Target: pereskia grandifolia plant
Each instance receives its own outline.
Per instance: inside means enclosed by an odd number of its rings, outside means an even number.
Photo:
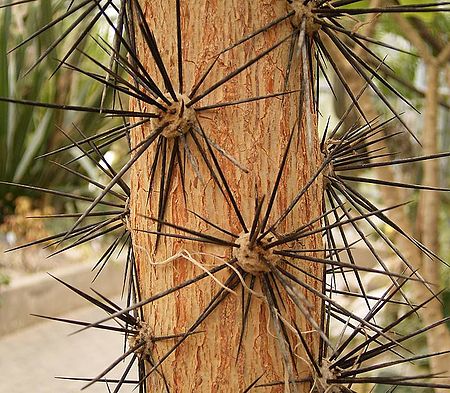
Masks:
[[[357,0],[231,2],[225,5],[206,0],[200,5],[183,1],[84,1],[77,3],[68,0],[65,12],[35,33],[37,37],[59,23],[68,23],[67,34],[57,38],[35,61],[31,70],[72,36],[56,71],[63,66],[83,75],[114,96],[111,107],[101,100],[96,107],[36,102],[2,96],[1,101],[51,109],[91,112],[120,119],[123,123],[89,136],[76,127],[76,138],[63,130],[69,144],[40,156],[41,160],[75,147],[80,155],[70,162],[59,163],[61,170],[80,178],[99,191],[89,196],[48,189],[37,190],[86,203],[78,213],[40,217],[74,219],[65,231],[15,248],[42,243],[55,248],[54,255],[105,235],[116,234],[96,265],[99,271],[118,252],[127,247],[124,284],[127,307],[123,309],[99,293],[87,294],[64,282],[67,287],[110,315],[95,322],[45,317],[87,328],[113,330],[126,336],[127,350],[96,376],[71,376],[66,378],[111,385],[116,393],[125,385],[134,384],[143,392],[246,392],[254,390],[296,392],[353,392],[362,384],[418,387],[450,388],[434,374],[391,376],[373,374],[374,370],[447,354],[450,349],[428,354],[409,353],[403,342],[447,322],[447,318],[397,338],[392,332],[439,295],[381,228],[380,222],[403,237],[434,263],[443,260],[390,219],[389,212],[403,205],[379,207],[357,185],[366,183],[439,192],[449,189],[363,177],[358,170],[446,158],[450,153],[396,159],[381,146],[396,135],[383,132],[390,123],[398,122],[416,139],[381,88],[405,100],[365,57],[384,65],[384,60],[368,44],[395,49],[352,28],[358,15],[416,12],[447,12],[447,2],[373,6]],[[319,139],[316,117],[320,100],[317,79],[321,73],[329,84],[328,69],[335,71],[352,103],[333,130],[328,125]],[[366,90],[372,90],[394,116],[386,120],[368,118],[359,101]],[[355,93],[331,54],[331,49],[338,50],[362,81],[365,88]],[[107,148],[126,141],[130,154],[123,166],[114,169],[104,156]],[[400,261],[400,269],[391,269],[368,235],[371,230]],[[110,57],[106,65],[77,47],[84,39],[92,39]],[[416,305],[404,291],[409,283],[419,283],[429,291],[429,300]],[[86,175],[77,165],[80,158],[87,158],[108,178],[103,183]],[[368,274],[388,278],[387,289],[380,295],[369,294]],[[369,267],[352,252],[355,243],[364,244],[379,266]],[[403,308],[396,321],[383,325],[379,313],[391,304]],[[114,38],[90,36],[91,29],[100,21],[109,26]],[[361,298],[364,302],[364,313],[343,306],[344,298]],[[128,363],[121,379],[109,379],[108,372],[125,359]],[[75,51],[93,63],[85,70],[69,62]],[[363,121],[347,129],[344,121],[355,109]],[[337,335],[330,332],[338,325],[341,330]],[[137,365],[138,373],[133,378],[131,369]],[[15,184],[19,187],[35,189],[32,185]],[[354,48],[360,48],[365,56],[358,56]],[[222,23],[223,31],[213,29]]]

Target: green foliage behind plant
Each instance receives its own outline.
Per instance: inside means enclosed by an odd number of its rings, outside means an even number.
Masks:
[[[0,96],[55,103],[65,103],[69,98],[72,103],[90,106],[99,105],[102,90],[84,77],[66,69],[52,75],[58,64],[58,53],[61,58],[71,43],[70,37],[59,46],[40,64],[29,73],[27,72],[41,54],[73,21],[69,20],[50,29],[36,38],[14,50],[9,51],[51,20],[51,16],[65,11],[64,4],[43,0],[0,11]],[[41,187],[74,189],[75,178],[62,176],[55,165],[44,159],[35,160],[36,156],[67,143],[63,135],[57,130],[57,126],[70,132],[74,124],[88,134],[100,128],[104,120],[96,114],[61,111],[53,111],[1,102],[0,107],[0,180],[4,181],[31,184]],[[17,187],[0,185],[0,223],[5,215],[14,212],[14,202],[17,197],[29,193]],[[91,42],[82,46],[84,50],[99,59],[105,58],[107,54]],[[86,58],[77,52],[70,57],[70,64],[80,66],[86,62]],[[43,200],[36,200],[37,204]]]
[[[11,280],[9,276],[5,274],[0,272],[0,287],[9,285],[10,281]]]

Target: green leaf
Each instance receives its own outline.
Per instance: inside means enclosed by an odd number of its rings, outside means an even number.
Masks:
[[[52,114],[49,110],[43,118],[34,132],[31,139],[27,143],[25,151],[21,158],[20,162],[16,170],[13,178],[13,182],[21,182],[24,176],[26,171],[29,170],[30,164],[44,143],[51,129],[50,123],[52,118]]]

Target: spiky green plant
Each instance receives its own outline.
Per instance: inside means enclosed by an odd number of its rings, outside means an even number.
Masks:
[[[52,75],[58,64],[57,58],[64,52],[67,44],[51,52],[30,75],[25,75],[35,63],[35,56],[39,56],[40,52],[51,46],[55,39],[63,34],[71,20],[64,25],[58,25],[44,32],[31,41],[23,42],[38,30],[52,21],[52,17],[59,14],[64,8],[63,4],[53,4],[49,1],[31,3],[13,9],[7,8],[1,12],[0,31],[0,95],[35,101],[62,103],[68,100],[74,103],[86,103],[90,105],[97,102],[102,93],[94,88],[90,82],[64,69],[60,72]],[[64,137],[58,128],[65,130],[71,129],[74,122],[87,136],[100,129],[105,121],[99,120],[91,113],[52,112],[42,109],[13,105],[2,101],[0,108],[0,175],[1,181],[28,184],[41,187],[62,187],[68,190],[82,186],[75,177],[69,178],[62,175],[59,168],[49,161],[35,159],[40,155],[59,145]],[[4,184],[0,185],[0,223],[5,215],[13,213],[15,198],[23,194],[32,196],[36,200],[40,195],[35,192]],[[88,52],[100,60],[106,58],[106,54],[92,44],[83,43],[79,48]],[[85,59],[79,53],[71,57],[73,66],[84,67]],[[85,160],[82,162],[93,176],[96,172]],[[72,151],[60,158],[69,161],[76,152]]]

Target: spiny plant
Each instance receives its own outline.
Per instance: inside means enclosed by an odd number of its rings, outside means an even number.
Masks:
[[[98,274],[115,253],[128,247],[123,289],[127,289],[125,309],[96,291],[90,295],[61,280],[57,280],[109,315],[98,321],[80,321],[47,316],[43,317],[83,327],[117,331],[124,335],[128,348],[97,376],[71,376],[66,379],[113,385],[115,393],[128,384],[139,386],[139,391],[274,391],[353,392],[361,384],[419,387],[450,388],[450,384],[438,382],[441,375],[373,376],[375,370],[447,354],[448,348],[439,353],[415,354],[402,343],[445,322],[448,318],[397,338],[395,329],[440,295],[380,228],[380,221],[404,237],[435,263],[443,260],[391,220],[387,212],[403,205],[379,207],[356,184],[374,183],[383,186],[440,191],[449,189],[368,178],[352,171],[446,158],[450,153],[395,159],[381,144],[396,135],[384,135],[384,127],[395,120],[407,126],[379,85],[402,98],[377,69],[353,52],[358,46],[375,62],[386,64],[368,45],[397,49],[359,32],[359,15],[417,12],[446,12],[449,2],[372,6],[358,0],[241,2],[192,4],[179,0],[164,2],[86,0],[77,4],[67,0],[67,9],[24,41],[24,45],[60,23],[69,23],[67,30],[42,52],[29,71],[35,68],[73,32],[80,32],[58,63],[55,72],[65,68],[98,85],[103,94],[112,92],[111,106],[101,97],[95,107],[0,97],[3,102],[68,111],[86,112],[121,119],[122,124],[87,137],[77,126],[78,138],[65,133],[70,144],[40,156],[40,160],[76,148],[80,155],[58,167],[99,190],[93,197],[21,184],[14,185],[50,193],[86,203],[78,213],[38,217],[73,220],[63,232],[15,248],[41,244],[56,248],[53,255],[106,235],[117,234],[97,263]],[[329,66],[337,73],[352,103],[333,131],[327,126],[319,141],[316,118],[319,100],[318,77],[322,73],[332,90],[327,70]],[[369,87],[395,116],[389,120],[368,119],[358,100]],[[353,92],[329,51],[329,45],[336,47],[366,85],[361,92]],[[113,36],[91,38],[109,58],[105,64],[79,47],[99,21],[108,26]],[[125,164],[115,170],[105,157],[105,150],[122,140],[127,141],[130,154]],[[373,231],[403,264],[399,271],[391,269],[368,236],[367,230]],[[417,281],[430,292],[430,299],[417,305],[405,294],[406,285]],[[389,288],[381,295],[368,294],[366,274],[390,278]],[[364,244],[381,268],[367,267],[352,251],[356,243]],[[395,321],[385,325],[379,321],[379,314],[391,304],[407,309]],[[85,174],[78,164],[81,158],[90,160],[106,177],[106,184]],[[363,298],[366,314],[342,306],[343,299]],[[356,108],[364,123],[344,130],[344,120]],[[120,379],[108,379],[108,373],[126,358],[130,359]],[[75,53],[87,59],[96,70],[81,67],[71,61]],[[219,23],[230,29],[212,35],[211,28]],[[133,365],[137,364],[137,378],[130,377]],[[337,335],[330,333],[340,324],[343,330]],[[356,240],[348,235],[351,229],[357,233]],[[10,2],[1,6],[14,6],[23,2]],[[348,283],[355,278],[356,290]],[[202,5],[208,11],[197,14]]]

